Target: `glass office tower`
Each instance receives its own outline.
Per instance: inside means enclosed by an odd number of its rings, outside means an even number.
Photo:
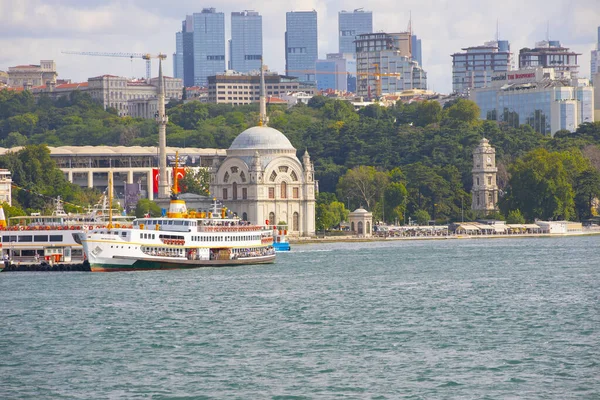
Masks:
[[[225,57],[225,30],[224,13],[218,12],[213,8],[206,8],[200,13],[193,13],[193,31],[194,85],[207,87],[207,77],[222,73],[226,70]]]
[[[317,11],[302,11],[300,12],[287,12],[286,17],[285,49],[286,61],[286,75],[298,77],[301,82],[315,82],[315,75],[316,61],[318,57]]]
[[[598,41],[596,45],[596,49],[591,51],[591,77],[592,83],[594,80],[594,75],[600,73],[600,25],[598,28]],[[594,82],[594,85],[600,85],[600,82]]]
[[[411,37],[412,50],[411,48],[412,59],[418,62],[419,66],[423,67],[422,59],[421,40],[417,36],[413,34]]]
[[[359,9],[357,9],[352,12],[342,11],[338,13],[339,49],[339,53],[350,53],[355,54],[355,45],[354,40],[357,35],[369,33],[373,33],[373,23],[372,12]]]
[[[182,79],[184,78],[183,47],[183,32],[176,32],[176,51],[173,55],[173,75],[175,78]]]
[[[229,69],[244,73],[260,70],[261,59],[263,54],[262,31],[262,17],[258,12],[250,11],[245,11],[241,12],[231,12],[231,39],[229,43],[230,49],[230,54]]]

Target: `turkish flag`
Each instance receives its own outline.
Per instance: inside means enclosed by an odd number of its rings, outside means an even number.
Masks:
[[[159,180],[160,174],[159,169],[155,168],[154,170],[153,168],[153,191],[154,193],[158,193],[159,185]]]
[[[184,177],[186,173],[185,168],[173,168],[173,172],[177,174],[177,179],[180,180]]]
[[[180,189],[178,181],[182,179],[185,175],[185,168],[175,168],[174,166],[173,171],[174,193],[180,193]],[[176,176],[177,180],[175,178]]]

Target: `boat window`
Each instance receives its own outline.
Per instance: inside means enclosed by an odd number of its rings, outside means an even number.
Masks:
[[[184,223],[184,221],[182,221],[176,220],[178,221],[173,221],[173,224],[176,225],[183,225]]]
[[[121,234],[122,237],[126,237],[126,232],[124,231],[122,231]]]
[[[48,235],[34,235],[34,241],[37,242],[48,242]]]
[[[32,242],[32,236],[30,235],[19,236],[19,242]]]
[[[49,241],[52,242],[63,242],[63,236],[61,235],[49,235]]]
[[[3,242],[7,243],[8,242],[13,242],[17,240],[17,237],[15,236],[3,236]]]

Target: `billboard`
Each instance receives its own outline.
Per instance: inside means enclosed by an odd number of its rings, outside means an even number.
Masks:
[[[137,203],[141,197],[141,191],[139,183],[125,183],[125,204],[124,206],[126,213],[131,214],[135,213],[135,210]]]

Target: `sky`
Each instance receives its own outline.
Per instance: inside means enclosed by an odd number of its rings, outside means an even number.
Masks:
[[[428,75],[428,88],[445,94],[451,91],[451,55],[465,47],[480,45],[495,38],[497,22],[500,40],[510,40],[512,52],[517,55],[520,48],[534,46],[536,42],[546,39],[548,31],[550,40],[560,40],[562,45],[582,54],[579,60],[581,77],[590,77],[590,51],[595,49],[600,18],[599,0],[506,0],[502,1],[474,0],[277,0],[248,1],[240,0],[199,1],[192,0],[0,0],[0,71],[12,66],[26,64],[38,64],[41,59],[55,59],[59,78],[80,82],[90,77],[105,74],[133,77],[145,77],[145,62],[140,59],[97,57],[61,54],[64,50],[108,52],[167,53],[168,57],[163,67],[166,75],[172,76],[172,55],[175,50],[175,33],[181,29],[181,22],[185,16],[211,6],[225,14],[227,40],[229,36],[231,11],[256,10],[263,16],[263,41],[265,62],[271,70],[283,73],[285,65],[284,47],[285,15],[287,11],[317,10],[318,14],[319,58],[338,51],[337,15],[339,11],[360,8],[373,12],[374,30],[386,32],[406,31],[411,14],[413,31],[422,41],[423,66]],[[153,75],[157,75],[158,65],[153,63]]]

